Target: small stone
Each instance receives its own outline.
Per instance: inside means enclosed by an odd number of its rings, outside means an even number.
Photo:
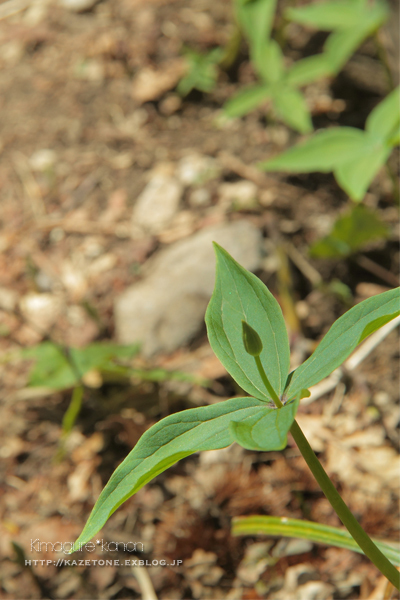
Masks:
[[[174,216],[178,210],[183,191],[182,185],[176,178],[170,175],[161,173],[155,173],[137,200],[133,210],[132,221],[132,225],[135,233],[138,227],[148,233],[157,234],[170,224]]]
[[[186,69],[186,61],[182,58],[178,58],[163,63],[158,69],[151,67],[146,67],[140,70],[133,80],[132,87],[132,95],[133,99],[141,104],[158,99],[164,93],[174,88],[185,73]],[[79,2],[77,0],[72,1]]]
[[[41,149],[34,152],[30,158],[29,162],[31,167],[34,171],[43,172],[47,171],[53,168],[57,161],[57,155],[53,150],[49,149]]]
[[[22,313],[28,321],[34,325],[38,329],[46,333],[58,319],[64,308],[64,303],[60,297],[50,294],[44,294],[30,293],[23,297],[20,302],[20,308]]]
[[[211,200],[211,193],[205,188],[201,187],[196,189],[192,190],[189,196],[189,204],[194,208],[200,207],[204,207],[210,204]]]
[[[253,208],[257,203],[258,187],[251,181],[244,180],[232,183],[225,183],[220,186],[219,193],[222,203],[231,204],[238,209],[246,209]]]
[[[199,185],[217,177],[219,173],[219,169],[216,162],[212,157],[206,156],[196,153],[192,153],[180,160],[177,171],[177,175],[182,184],[188,186],[195,185]]]
[[[170,116],[176,112],[180,109],[182,105],[182,101],[181,97],[176,94],[170,94],[160,101],[159,109],[162,114],[166,116]]]
[[[87,11],[93,8],[97,4],[98,0],[59,0],[61,5],[69,11],[78,13]]]

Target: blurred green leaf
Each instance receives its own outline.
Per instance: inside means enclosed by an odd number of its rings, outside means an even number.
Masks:
[[[34,347],[22,351],[22,357],[35,360],[35,364],[32,369],[29,378],[29,385],[35,387],[45,387],[53,389],[66,389],[75,385],[83,375],[92,369],[106,367],[112,360],[117,359],[132,358],[138,351],[138,345],[123,346],[115,344],[94,343],[82,348],[64,348],[50,341],[46,341]]]
[[[301,7],[294,7],[288,8],[285,12],[285,17],[290,21],[313,27],[317,29],[328,30],[342,29],[357,26],[360,20],[360,13],[362,17],[363,11],[367,9],[365,0],[354,2],[347,0],[335,0],[331,2],[311,3]]]
[[[290,172],[310,172],[314,171],[327,172],[331,171],[337,166],[350,160],[364,148],[364,134],[362,131],[348,127],[339,127],[330,129],[319,131],[307,140],[293,147],[274,158],[259,164],[260,168],[270,171],[276,170]]]
[[[370,185],[378,172],[386,162],[391,153],[392,148],[374,140],[370,145],[366,135],[364,151],[359,156],[355,156],[354,159],[347,162],[336,167],[334,171],[335,177],[339,185],[345,190],[352,200],[357,202],[362,201]]]
[[[386,2],[380,0],[376,0],[372,2],[368,0],[335,0],[330,2],[312,3],[302,7],[298,7],[288,8],[285,12],[285,16],[288,20],[319,29],[330,31],[341,30],[350,30],[356,28],[362,28],[369,33],[371,31],[378,28],[388,18],[388,10]]]
[[[264,516],[251,516],[247,517],[237,517],[232,520],[232,535],[237,536],[247,536],[260,535],[285,537],[306,539],[316,543],[324,544],[341,548],[345,548],[360,553],[364,553],[347,530],[341,529],[304,520]],[[396,566],[400,565],[400,550],[396,542],[397,547],[393,547],[387,543],[374,539],[374,542],[387,558]]]
[[[310,255],[315,258],[336,258],[345,257],[361,249],[369,242],[386,238],[388,234],[387,228],[377,215],[362,205],[353,207],[343,215],[337,219],[330,234],[312,245],[310,248]]]
[[[287,73],[286,82],[291,85],[299,87],[328,76],[331,74],[331,69],[329,64],[329,60],[325,53],[320,54],[304,58],[293,63]]]
[[[243,116],[267,101],[271,96],[271,87],[266,84],[262,85],[254,85],[244,89],[232,97],[224,106],[224,111],[227,116],[233,118]]]
[[[274,40],[269,40],[264,43],[254,57],[255,68],[260,77],[267,83],[273,84],[280,81],[284,77],[285,73],[284,56],[278,43]]]
[[[400,123],[400,86],[394,90],[381,102],[377,105],[367,118],[365,130],[383,139],[386,139],[392,136],[399,129]]]
[[[285,13],[287,19],[319,29],[333,31],[325,43],[321,61],[317,61],[316,73],[328,74],[333,75],[338,73],[361,43],[376,30],[387,20],[389,12],[385,2],[378,0],[371,2],[367,0],[334,0],[336,1],[316,4],[312,3],[300,8],[289,8]],[[323,73],[323,65],[328,68],[328,73]]]
[[[188,64],[188,69],[186,74],[180,81],[177,87],[177,91],[180,95],[185,96],[190,93],[193,89],[208,93],[215,89],[219,71],[217,65],[222,58],[224,52],[222,48],[216,48],[206,54],[202,54],[186,48],[185,53]]]
[[[313,129],[311,118],[304,96],[301,92],[287,85],[280,85],[275,92],[274,90],[273,99],[273,104],[276,112],[286,124],[301,133],[310,133]]]
[[[276,0],[235,0],[234,3],[237,19],[241,27],[244,31],[249,41],[250,47],[250,52],[252,56],[256,61],[261,52],[265,44],[270,38],[271,31],[276,9]]]

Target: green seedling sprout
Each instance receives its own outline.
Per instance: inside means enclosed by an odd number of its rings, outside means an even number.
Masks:
[[[300,399],[308,394],[308,389],[332,373],[366,337],[400,314],[400,287],[372,297],[356,305],[335,322],[312,355],[293,372],[289,372],[290,349],[286,327],[279,304],[265,285],[254,275],[242,267],[222,248],[216,244],[217,268],[215,288],[206,313],[206,322],[209,341],[216,355],[238,384],[250,396],[235,398],[207,406],[186,410],[166,417],[146,431],[134,448],[113,474],[100,495],[85,526],[74,547],[81,547],[96,535],[119,506],[152,479],[181,459],[199,451],[221,449],[235,442],[247,449],[264,451],[285,449],[289,430],[322,490],[357,545],[395,587],[400,588],[400,575],[383,546],[379,548],[361,527],[344,502],[317,458],[295,419]]]

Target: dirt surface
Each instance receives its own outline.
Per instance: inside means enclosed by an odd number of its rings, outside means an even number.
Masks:
[[[0,251],[1,437],[0,497],[1,529],[0,597],[7,599],[54,598],[158,598],[162,599],[355,598],[384,598],[384,580],[365,558],[350,551],[264,537],[235,538],[229,533],[233,516],[261,514],[308,519],[339,526],[338,519],[313,480],[292,440],[282,453],[253,453],[236,446],[187,458],[159,476],[119,508],[99,534],[100,545],[89,558],[120,560],[120,566],[60,566],[39,563],[56,557],[34,541],[70,543],[79,534],[107,478],[150,425],[172,412],[225,399],[239,392],[209,348],[204,328],[188,345],[171,355],[137,360],[140,367],[176,370],[209,379],[207,387],[180,381],[107,381],[96,373],[85,381],[83,408],[63,445],[62,421],[71,399],[71,389],[57,393],[28,386],[30,363],[21,360],[20,350],[50,339],[67,347],[114,339],[113,299],[142,276],[147,259],[167,246],[213,224],[240,219],[250,219],[263,232],[265,257],[259,275],[281,303],[290,333],[294,366],[309,354],[335,319],[354,303],[395,286],[398,278],[398,218],[389,175],[381,170],[364,201],[388,225],[390,236],[349,259],[321,261],[308,258],[308,245],[328,232],[336,216],[348,207],[348,200],[331,175],[267,176],[256,170],[256,164],[293,143],[299,136],[257,110],[241,120],[226,122],[220,108],[236,89],[255,79],[244,45],[232,70],[221,74],[215,91],[208,95],[193,92],[183,100],[173,91],[184,71],[182,45],[205,51],[228,42],[233,29],[230,1],[107,0],[80,14],[55,3],[39,1],[13,5],[16,13],[5,17],[0,3]],[[395,329],[331,390],[299,409],[299,422],[348,505],[371,536],[398,541],[398,343]],[[385,72],[370,41],[365,43],[335,82],[318,82],[305,90],[316,128],[335,123],[363,127],[367,114],[388,91]],[[176,215],[160,233],[132,236],[131,214],[137,198],[156,169],[173,168],[191,153],[213,158],[218,171],[208,182],[187,184]],[[288,38],[288,52],[293,59],[311,52],[322,40],[294,27]],[[255,196],[246,203],[226,198],[225,183],[252,182]],[[170,566],[130,567],[123,562],[133,554],[136,560],[165,560]],[[136,541],[137,552],[104,550],[104,543]],[[34,294],[46,299],[44,311],[30,313],[27,302]],[[327,285],[337,279],[352,293],[345,299]]]

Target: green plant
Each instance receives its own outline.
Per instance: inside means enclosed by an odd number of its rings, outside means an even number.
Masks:
[[[267,451],[284,449],[290,431],[308,465],[339,517],[361,549],[393,584],[399,587],[399,574],[394,566],[363,530],[345,504],[322,467],[295,420],[295,414],[301,398],[309,395],[308,389],[333,372],[366,337],[400,313],[398,288],[373,297],[355,306],[336,321],[310,358],[293,372],[289,373],[290,349],[285,323],[279,305],[262,281],[242,267],[223,249],[216,244],[217,271],[215,288],[206,313],[206,321],[209,340],[215,353],[238,384],[251,396],[232,399],[212,405],[188,410],[168,416],[149,429],[114,473],[103,490],[76,544],[84,544],[96,534],[119,506],[153,478],[181,459],[195,452],[223,448],[235,441],[246,449]]]
[[[239,117],[244,115],[269,100],[278,116],[291,127],[303,133],[312,131],[311,117],[302,93],[297,88],[310,80],[310,74],[305,68],[303,76],[294,81],[292,77],[292,70],[285,67],[283,53],[278,43],[271,38],[271,34],[276,6],[276,0],[235,0],[235,6],[238,23],[249,41],[250,57],[261,83],[254,84],[240,91],[224,105],[224,111],[228,117]]]
[[[325,30],[333,30],[326,42],[322,53],[299,60],[286,67],[284,54],[278,43],[271,36],[277,0],[234,0],[238,22],[248,40],[251,60],[261,82],[240,91],[226,103],[224,109],[226,114],[231,117],[243,116],[266,101],[270,101],[277,116],[290,127],[302,133],[312,132],[311,117],[303,95],[298,88],[325,77],[332,77],[339,72],[362,41],[377,30],[388,18],[388,11],[385,3],[379,0],[371,3],[367,0],[343,0],[318,4],[312,4],[299,8],[288,8],[285,12],[285,19]]]
[[[324,45],[323,52],[319,55],[309,57],[297,63],[297,72],[301,73],[305,66],[310,72],[314,69],[316,73],[335,75],[340,71],[363,40],[373,34],[384,24],[388,17],[388,9],[386,3],[380,0],[336,0],[329,2],[311,3],[301,7],[290,7],[285,12],[285,16],[288,21],[294,22],[317,29],[327,31],[334,31],[328,37]]]
[[[218,76],[218,66],[224,54],[223,49],[218,47],[205,54],[199,53],[187,48],[184,51],[187,63],[187,72],[180,81],[176,89],[180,95],[185,96],[195,89],[207,93],[211,92],[215,88]]]
[[[330,233],[310,246],[309,252],[312,257],[317,258],[345,258],[360,250],[367,244],[373,241],[385,239],[388,235],[388,230],[384,223],[379,219],[378,215],[362,205],[353,205],[343,214],[336,220]]]
[[[315,171],[324,172],[333,172],[338,183],[354,201],[361,201],[378,171],[386,162],[389,157],[394,146],[398,145],[400,140],[400,86],[389,94],[382,102],[377,105],[367,118],[365,131],[349,127],[337,127],[316,132],[308,140],[293,147],[274,158],[260,164],[260,168],[269,171],[282,171],[292,173],[306,173]]]
[[[177,371],[170,371],[158,368],[152,369],[137,368],[132,363],[132,359],[139,353],[139,344],[125,346],[111,343],[95,342],[82,348],[74,348],[63,346],[52,341],[45,341],[37,345],[22,351],[21,356],[25,359],[32,359],[34,363],[30,371],[28,382],[28,387],[42,387],[58,391],[72,389],[72,394],[69,406],[63,417],[62,428],[64,439],[71,431],[81,410],[84,393],[84,385],[90,372],[96,370],[100,376],[99,381],[117,382],[129,384],[132,380],[158,382],[173,380],[188,381],[202,385],[207,385],[207,381],[186,373]]]
[[[250,516],[248,517],[237,517],[233,519],[231,531],[233,536],[243,536],[262,535],[306,539],[315,543],[324,544],[348,549],[359,553],[363,552],[351,536],[348,531],[335,527],[328,526],[304,520],[265,516]],[[381,550],[396,566],[400,566],[400,548],[393,546],[375,539],[374,542]]]

